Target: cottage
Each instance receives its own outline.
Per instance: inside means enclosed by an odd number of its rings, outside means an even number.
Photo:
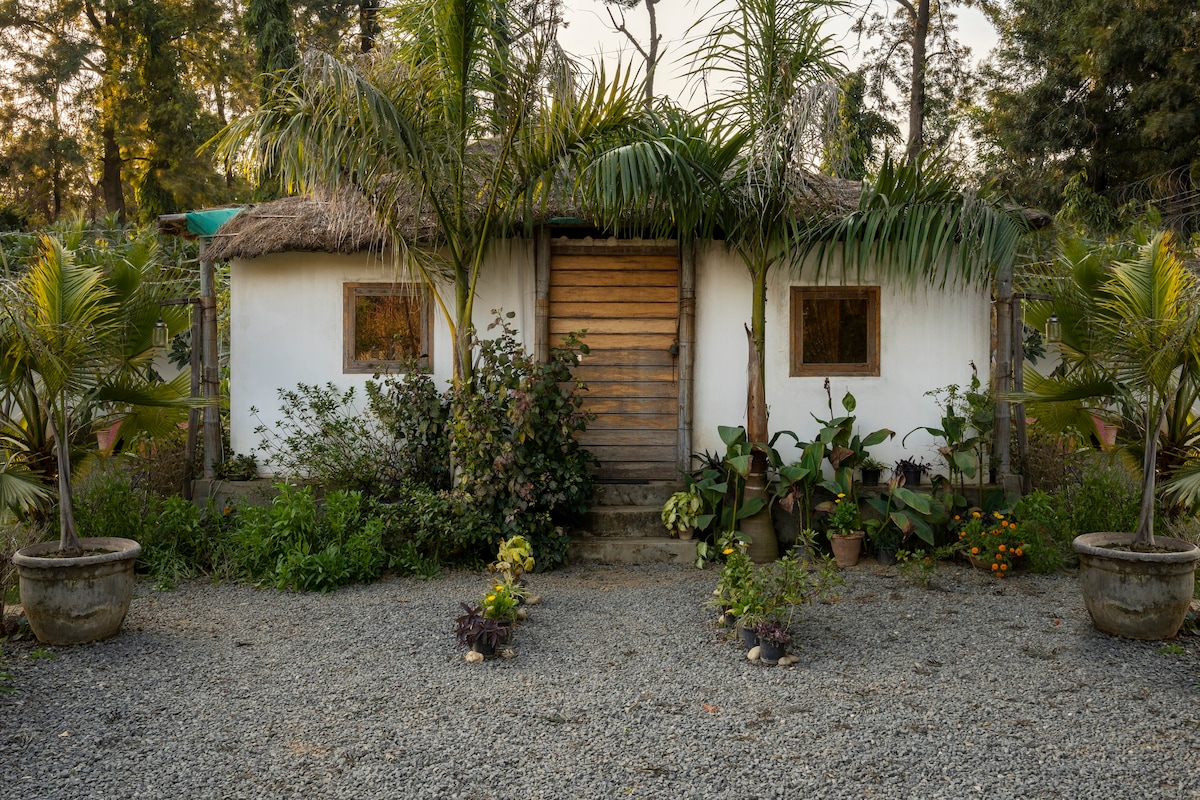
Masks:
[[[535,237],[499,241],[488,257],[478,289],[475,323],[482,331],[492,319],[491,308],[512,311],[525,346],[539,354],[569,331],[584,329],[591,350],[580,370],[596,420],[586,435],[586,445],[600,458],[600,477],[611,482],[672,482],[694,452],[721,450],[716,427],[746,422],[747,324],[752,291],[741,261],[716,240],[682,248],[678,242],[606,239],[576,219],[550,218],[537,227]],[[442,382],[451,378],[453,349],[443,313],[414,282],[396,269],[383,232],[367,208],[331,199],[288,198],[245,210],[218,230],[206,257],[231,262],[231,446],[235,452],[250,452],[258,446],[251,406],[268,425],[279,416],[277,390],[302,382],[360,386],[374,373],[394,369],[403,353],[427,353],[433,375]],[[828,414],[827,378],[835,409],[846,390],[856,395],[861,429],[890,428],[902,435],[918,426],[935,425],[940,415],[930,390],[969,379],[972,362],[987,382],[991,338],[990,287],[984,283],[904,287],[880,272],[847,274],[826,270],[819,282],[781,269],[773,272],[768,291],[766,385],[771,431],[792,430],[805,440],[817,432],[812,415]],[[908,455],[939,464],[935,440],[918,430],[902,449],[899,435],[872,452],[886,462]],[[392,327],[390,345],[379,338],[380,325]]]

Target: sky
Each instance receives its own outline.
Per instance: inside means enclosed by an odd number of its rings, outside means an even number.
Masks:
[[[613,30],[602,0],[566,0],[565,16],[569,26],[558,37],[566,50],[579,57],[593,59],[602,57],[611,68],[622,56],[625,63],[641,64],[641,59],[623,35]],[[657,9],[658,22],[665,54],[660,62],[656,84],[656,93],[666,93],[686,105],[681,65],[677,57],[686,51],[685,42],[688,29],[702,14],[712,8],[714,0],[660,0]],[[983,58],[996,43],[997,37],[991,25],[978,11],[968,8],[958,9],[959,39],[969,46],[976,61]],[[849,55],[847,61],[851,67],[859,61],[857,36],[848,32],[851,20],[847,16],[831,22],[830,31]],[[627,25],[643,43],[648,41],[648,20],[644,5],[626,12]],[[882,8],[885,0],[875,0],[877,7]]]

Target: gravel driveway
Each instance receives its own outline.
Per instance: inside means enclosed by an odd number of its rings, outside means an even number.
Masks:
[[[0,797],[10,798],[672,798],[1200,798],[1200,637],[1184,636],[1167,646],[1109,638],[1092,630],[1072,575],[1018,576],[1003,583],[969,569],[943,564],[930,589],[908,584],[892,569],[867,564],[847,571],[839,601],[808,608],[795,626],[797,666],[771,668],[748,662],[703,607],[716,573],[678,567],[575,567],[530,579],[544,599],[517,633],[515,659],[468,665],[451,632],[458,602],[480,596],[489,578],[462,571],[434,581],[392,579],[327,595],[293,594],[197,581],[164,593],[142,583],[121,635],[101,644],[38,650],[34,644],[5,645],[18,691],[0,697]]]

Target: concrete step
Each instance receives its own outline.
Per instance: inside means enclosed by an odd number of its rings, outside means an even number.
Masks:
[[[669,481],[635,484],[609,483],[599,484],[595,487],[594,507],[609,506],[654,506],[660,509],[671,494],[684,488],[682,480],[674,482]]]
[[[577,534],[572,540],[569,553],[571,564],[654,564],[658,563],[689,564],[694,563],[696,552],[696,541],[674,539],[663,536],[638,536],[630,537],[610,536],[600,537]]]
[[[635,505],[612,505],[593,507],[580,522],[578,529],[580,533],[598,537],[649,537],[668,536],[667,532],[661,522],[661,510],[660,506]]]

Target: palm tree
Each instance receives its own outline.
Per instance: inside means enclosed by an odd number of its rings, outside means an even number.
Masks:
[[[1140,245],[1132,255],[1107,263],[1108,246],[1090,246],[1078,239],[1060,242],[1057,259],[1068,279],[1060,285],[1050,308],[1059,315],[1064,335],[1061,348],[1064,362],[1063,374],[1036,381],[1025,396],[1038,418],[1062,425],[1078,421],[1080,411],[1105,413],[1114,406],[1142,436],[1135,448],[1140,451],[1142,476],[1140,513],[1131,548],[1140,552],[1154,548],[1154,519],[1160,441],[1178,425],[1169,419],[1191,417],[1200,379],[1200,282],[1179,256],[1170,233],[1160,232]],[[1194,467],[1180,471],[1172,482],[1178,498],[1195,501],[1199,484]]]
[[[724,82],[695,117],[674,110],[659,111],[659,128],[646,140],[611,150],[592,163],[587,174],[591,196],[609,225],[618,223],[631,207],[668,210],[658,216],[660,230],[675,229],[681,237],[716,234],[741,258],[751,280],[747,421],[748,439],[759,444],[768,440],[765,380],[766,297],[769,274],[781,268],[798,274],[811,265],[819,278],[842,255],[844,267],[859,272],[873,264],[904,279],[941,284],[956,277],[968,281],[985,279],[997,264],[1010,262],[1021,226],[995,203],[962,191],[936,160],[906,166],[886,158],[877,175],[860,186],[819,174],[833,152],[851,152],[830,142],[845,127],[838,124],[838,48],[820,31],[835,2],[784,2],[780,0],[743,0],[714,8],[715,25],[694,47],[692,76],[703,88],[714,75]],[[752,472],[762,473],[767,455],[760,446]]]
[[[121,248],[88,248],[81,246],[81,226],[60,236],[42,235],[37,256],[27,271],[14,279],[0,281],[3,297],[0,315],[0,439],[4,461],[0,474],[0,499],[9,510],[26,513],[48,498],[47,484],[57,485],[60,517],[60,550],[73,555],[81,550],[74,520],[71,479],[73,463],[81,454],[95,450],[94,430],[120,423],[122,435],[163,433],[180,419],[179,410],[187,407],[185,374],[173,383],[162,382],[152,370],[154,326],[161,312],[177,330],[185,327],[182,312],[160,311],[160,295],[170,287],[151,281],[157,250],[148,237]]]
[[[454,371],[458,382],[470,379],[472,316],[476,285],[491,243],[562,197],[561,180],[578,172],[594,150],[624,134],[639,117],[641,102],[629,71],[610,83],[601,71],[580,88],[556,45],[553,18],[539,2],[526,6],[529,16],[518,16],[515,5],[504,0],[407,0],[390,12],[392,43],[347,62],[325,54],[309,53],[278,84],[259,109],[231,124],[216,140],[221,153],[231,156],[241,149],[264,156],[258,165],[272,164],[289,191],[350,191],[369,201],[408,269],[427,287],[449,324],[455,342]],[[433,219],[431,235],[422,240],[404,239],[413,217]]]

